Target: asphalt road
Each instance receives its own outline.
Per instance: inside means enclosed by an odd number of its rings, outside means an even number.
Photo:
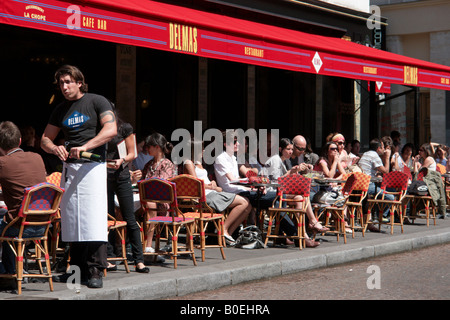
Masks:
[[[277,277],[262,281],[258,281],[231,286],[168,299],[169,300],[252,300],[256,301],[273,300],[402,300],[450,300],[450,244],[445,244],[388,256],[381,257],[338,266],[311,270],[289,275]]]

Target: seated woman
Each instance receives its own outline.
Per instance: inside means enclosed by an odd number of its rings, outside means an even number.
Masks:
[[[340,159],[339,151],[337,143],[331,141],[327,142],[323,148],[323,152],[322,156],[319,160],[314,169],[317,171],[323,172],[324,176],[330,178],[340,178],[345,172],[345,170]]]
[[[323,172],[324,176],[330,178],[334,178],[338,179],[342,177],[345,172],[341,161],[339,155],[338,146],[335,142],[331,141],[325,144],[322,150],[322,156],[314,169],[317,171]],[[346,221],[346,232],[352,233],[352,229],[348,228],[347,229],[348,225]],[[326,191],[325,187],[321,187],[321,190]],[[346,211],[343,215],[346,216]]]
[[[293,150],[293,143],[289,138],[284,138],[280,140],[279,147],[279,154],[275,155],[271,157],[266,161],[265,166],[270,177],[271,175],[273,180],[283,176],[293,174],[298,174],[300,167],[299,165],[294,166],[289,170],[287,170],[283,162],[288,159],[292,156]],[[312,210],[311,204],[308,203],[306,214],[309,221],[308,227],[314,232],[318,232],[320,233],[325,232],[330,230],[322,225],[316,218]],[[307,246],[316,246],[316,243],[311,243],[312,240],[307,238],[306,242]],[[292,198],[296,200],[300,200],[303,198],[300,196],[296,196]],[[295,202],[296,209],[300,206],[300,202]],[[309,197],[305,200],[308,202],[310,201]]]
[[[332,133],[326,137],[326,142],[333,142],[337,145],[338,149],[339,158],[342,164],[342,167],[345,168],[351,165],[353,161],[357,162],[357,159],[353,160],[349,157],[349,155],[345,149],[345,137],[340,133]]]
[[[201,141],[191,141],[191,160],[185,160],[183,163],[183,173],[191,175],[200,179],[204,180],[205,186],[206,200],[207,204],[217,212],[224,212],[227,208],[231,210],[224,222],[224,235],[227,245],[233,246],[235,242],[231,235],[248,216],[252,209],[251,205],[247,198],[241,196],[233,193],[223,192],[221,188],[217,186],[216,182],[209,179],[207,170],[203,166],[202,162],[195,159],[202,159],[201,154],[194,155],[195,144],[201,145],[201,148],[196,148],[203,152],[203,146]]]
[[[418,172],[422,167],[426,167],[430,170],[436,171],[436,162],[434,158],[434,150],[431,144],[427,143],[423,143],[419,149],[419,153],[414,159],[414,172]]]
[[[405,167],[407,167],[411,169],[413,168],[413,160],[412,156],[414,148],[413,144],[411,143],[406,143],[402,148],[400,154],[396,153],[392,156],[391,164],[392,168],[392,170],[403,171]]]
[[[432,143],[430,144],[434,147],[435,153],[435,161],[438,163],[443,165],[444,166],[448,165],[447,164],[448,147],[444,145],[440,144]]]
[[[167,180],[177,175],[177,171],[176,167],[169,158],[173,147],[171,143],[167,141],[163,135],[159,133],[154,133],[145,139],[145,145],[148,149],[148,153],[153,157],[144,167],[142,174],[143,179],[156,178],[166,179]],[[148,229],[145,252],[150,253],[154,253],[154,248],[152,248],[152,241],[154,230],[154,226]],[[158,207],[156,203],[149,202],[147,207],[156,209]],[[150,216],[153,217],[157,215],[157,211],[150,211]],[[157,261],[162,261],[162,257],[158,256]],[[164,206],[164,203],[159,205]]]

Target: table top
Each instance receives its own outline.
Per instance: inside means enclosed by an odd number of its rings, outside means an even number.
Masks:
[[[247,181],[243,180],[237,180],[235,181],[231,181],[230,184],[238,185],[242,186],[253,187],[277,187],[280,185],[276,182],[264,183],[259,183],[253,182],[251,183]]]

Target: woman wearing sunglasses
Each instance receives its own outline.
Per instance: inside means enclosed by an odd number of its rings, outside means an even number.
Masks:
[[[345,171],[345,170],[340,159],[338,144],[332,141],[327,142],[323,148],[323,152],[322,156],[316,166],[315,170],[318,171],[323,172],[324,176],[330,178],[340,178]]]
[[[346,141],[344,136],[340,133],[332,133],[327,137],[326,141],[329,142],[333,142],[337,145],[338,149],[339,158],[343,168],[345,168],[350,165],[357,161],[357,159],[353,160],[349,157],[349,155],[345,149]]]
[[[430,143],[425,143],[420,146],[420,147],[418,151],[418,155],[414,158],[414,172],[418,172],[422,167],[426,167],[430,170],[436,171],[436,162],[434,158],[434,149]]]

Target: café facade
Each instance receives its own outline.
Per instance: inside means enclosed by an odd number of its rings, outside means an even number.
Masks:
[[[77,65],[84,73],[91,92],[102,94],[115,103],[120,117],[133,124],[139,137],[154,130],[168,135],[177,128],[192,130],[195,121],[202,121],[203,130],[210,128],[226,129],[230,128],[279,129],[280,135],[290,137],[298,133],[307,136],[316,148],[320,147],[328,133],[338,130],[350,139],[356,138],[367,144],[371,137],[379,136],[379,93],[389,97],[390,83],[413,88],[423,87],[450,90],[450,67],[436,64],[384,51],[383,36],[387,23],[381,16],[373,18],[379,28],[371,28],[367,21],[373,16],[369,13],[314,1],[282,1],[272,7],[265,1],[231,1],[204,1],[90,0],[70,1],[48,0],[11,0],[0,3],[0,36],[4,74],[1,81],[5,104],[2,119],[35,126],[38,132],[43,129],[51,112],[61,97],[53,81],[53,74],[59,66],[66,63]]]

